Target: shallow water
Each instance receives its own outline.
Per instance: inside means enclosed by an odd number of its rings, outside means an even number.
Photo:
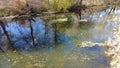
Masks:
[[[35,68],[33,67],[38,68],[68,68],[72,67],[77,68],[81,67],[84,68],[102,68],[100,67],[105,68],[108,66],[108,62],[106,57],[101,48],[98,46],[82,48],[77,48],[73,46],[67,45],[68,46],[59,45],[58,47],[54,48],[45,49],[32,51],[25,51],[18,53],[20,52],[14,52],[10,51],[5,54],[0,54],[1,62],[0,64],[1,68],[21,68],[21,65],[24,68]],[[95,49],[96,47],[97,49],[97,50]]]
[[[114,33],[113,29],[116,24],[117,26],[118,19],[120,18],[119,15],[120,11],[118,10],[113,13],[109,14],[109,15],[104,12],[105,11],[101,12],[91,15],[89,19],[91,20],[90,22],[86,22],[80,23],[76,26],[73,22],[72,24],[68,22],[66,23],[68,24],[56,24],[57,26],[56,28],[51,25],[48,24],[47,28],[45,27],[45,23],[42,23],[41,19],[39,18],[35,18],[35,21],[32,26],[33,26],[34,32],[35,41],[39,48],[35,50],[36,49],[30,49],[28,48],[32,45],[31,41],[32,43],[30,32],[30,28],[28,27],[29,23],[26,25],[21,25],[16,22],[8,23],[6,26],[8,32],[11,37],[15,47],[25,48],[30,50],[16,51],[12,51],[10,50],[5,53],[0,52],[0,68],[21,68],[22,65],[22,68],[105,68],[109,67],[109,60],[106,56],[102,47],[98,46],[100,45],[98,44],[88,47],[80,47],[80,45],[83,46],[85,46],[80,44],[85,41],[90,41],[94,43],[100,43],[106,41],[111,38],[112,39],[114,39],[113,33]],[[54,29],[57,29],[57,44],[55,44],[56,41],[54,40],[55,38]],[[2,37],[1,35],[0,40],[5,40],[3,36]],[[47,29],[47,33],[46,35],[45,33],[45,29]],[[40,47],[42,46],[45,46],[45,48]],[[3,31],[0,31],[0,33],[3,33]],[[1,41],[1,43],[7,43]],[[24,39],[22,38],[25,37]],[[27,43],[26,41],[27,39]]]

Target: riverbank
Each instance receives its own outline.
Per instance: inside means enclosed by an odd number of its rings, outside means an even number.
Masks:
[[[9,0],[11,1],[3,0],[5,1],[1,0],[0,3],[0,17],[4,17],[13,15],[28,14],[25,12],[29,12],[31,11],[30,8],[34,8],[32,10],[33,13],[38,14],[42,13],[43,12],[52,12],[50,11],[55,12],[61,12],[61,10],[62,9],[63,9],[62,12],[63,11],[67,12],[65,11],[72,6],[75,7],[77,7],[79,9],[89,9],[93,7],[98,7],[96,6],[100,7],[104,7],[106,10],[106,8],[115,7],[119,4],[119,0],[118,1],[114,1],[110,0],[111,1],[103,0],[95,0],[97,1],[91,0],[93,1],[89,0],[84,0],[82,1],[82,5],[81,6],[86,6],[84,7],[78,7],[76,6],[80,6],[80,1],[80,0],[77,1],[77,0],[76,1],[75,3],[75,1],[69,2],[67,3],[65,0],[65,4],[69,4],[66,6],[67,5],[63,6],[58,5],[59,4],[62,4],[61,0],[59,3],[59,0],[57,5],[57,3],[56,4],[52,4],[55,3],[51,0],[49,2],[45,0],[34,0],[36,1],[30,0],[25,0],[27,1],[23,0]],[[73,11],[75,12],[78,10]]]

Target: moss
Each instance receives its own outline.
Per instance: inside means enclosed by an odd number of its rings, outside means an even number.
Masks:
[[[63,10],[65,10],[73,4],[76,0],[47,0],[50,2],[46,2],[48,6],[49,9],[50,7],[50,10],[58,11]]]

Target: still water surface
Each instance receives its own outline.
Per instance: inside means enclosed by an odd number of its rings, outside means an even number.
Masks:
[[[40,18],[35,18],[35,21],[32,26],[34,31],[34,35],[36,44],[38,45],[39,49],[34,50],[36,49],[22,50],[23,49],[27,49],[32,43],[31,44],[32,41],[30,35],[30,28],[26,25],[30,25],[29,24],[23,25],[18,24],[18,22],[16,22],[8,23],[6,26],[7,30],[11,36],[12,41],[14,42],[14,46],[17,47],[21,48],[21,51],[12,51],[10,50],[5,53],[0,52],[0,68],[105,68],[109,67],[109,60],[106,56],[103,48],[99,46],[99,43],[106,41],[111,38],[112,39],[114,39],[113,33],[114,33],[113,29],[115,25],[119,22],[120,15],[120,11],[118,10],[113,13],[109,14],[109,15],[104,12],[100,12],[90,15],[89,19],[87,19],[91,21],[89,22],[83,22],[76,26],[74,23],[61,24],[57,24],[57,28],[56,26],[57,32],[57,41],[56,45],[55,42],[54,38],[55,36],[54,34],[54,30],[55,28],[50,25],[47,26],[47,28],[45,26],[45,25]],[[85,41],[89,41],[94,43],[98,43],[98,44],[91,46],[88,45],[87,47],[80,47],[80,45],[83,46],[81,43]],[[4,43],[7,43],[2,41],[4,40],[5,42],[4,36],[1,36],[0,41],[1,39],[0,43],[6,44]],[[3,33],[2,29],[1,31],[0,30],[1,34]],[[47,30],[47,34],[45,30],[46,29],[48,29]]]

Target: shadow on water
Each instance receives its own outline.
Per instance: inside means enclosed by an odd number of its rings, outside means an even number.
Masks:
[[[67,22],[62,24],[63,23],[53,24],[54,25],[44,23],[40,18],[34,18],[35,22],[33,24],[32,22],[34,41],[35,39],[35,43],[39,49],[40,47],[41,49],[32,50],[17,52],[13,52],[11,51],[6,54],[2,54],[0,51],[0,67],[3,68],[21,68],[22,65],[23,67],[24,68],[81,68],[105,68],[109,66],[108,59],[104,53],[104,51],[99,45],[95,45],[91,47],[76,47],[75,45],[84,41],[89,41],[97,43],[103,42],[111,38],[113,39],[113,26],[112,22],[116,22],[117,18],[116,16],[120,17],[119,16],[119,11],[115,11],[115,15],[114,13],[112,14],[106,15],[104,11],[94,14],[93,13],[90,17],[91,21],[89,22],[83,22],[78,24],[80,25],[74,25],[76,24]],[[26,19],[27,22],[23,25],[19,24],[19,22],[15,22],[9,23],[5,26],[12,41],[13,43],[14,41],[14,47],[16,47],[22,49],[28,49],[32,47],[33,47],[32,42],[33,42],[31,38],[30,31],[29,23]],[[5,36],[1,28],[0,26],[0,46],[8,45],[6,44],[7,42]]]

